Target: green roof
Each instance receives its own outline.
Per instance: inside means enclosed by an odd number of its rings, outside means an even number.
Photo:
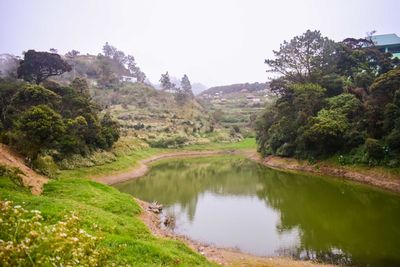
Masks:
[[[386,46],[400,44],[400,37],[399,37],[395,34],[384,34],[382,35],[375,35],[370,37],[370,38],[374,43],[377,46]]]

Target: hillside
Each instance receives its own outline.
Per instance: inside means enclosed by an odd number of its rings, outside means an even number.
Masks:
[[[274,98],[269,89],[269,83],[245,83],[243,84],[236,84],[223,86],[213,87],[203,92],[196,98],[204,104],[207,109],[211,111],[219,122],[225,127],[231,127],[236,126],[240,128],[245,128],[251,131],[257,114],[265,107],[265,105],[272,102]]]
[[[217,86],[209,88],[201,93],[200,96],[207,97],[207,95],[226,94],[243,92],[244,93],[250,93],[257,92],[265,90],[264,92],[268,92],[269,88],[269,83],[260,83],[256,82],[254,83],[244,83],[227,85],[221,86]]]

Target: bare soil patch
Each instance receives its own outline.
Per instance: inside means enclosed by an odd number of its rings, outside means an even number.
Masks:
[[[23,172],[22,176],[23,182],[26,187],[30,188],[31,192],[36,195],[40,195],[43,189],[43,185],[48,182],[48,178],[37,173],[27,166],[25,164],[24,160],[22,156],[18,154],[6,145],[0,143],[0,163],[9,166],[19,168]]]

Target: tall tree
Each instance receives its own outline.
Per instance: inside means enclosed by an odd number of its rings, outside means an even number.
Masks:
[[[71,71],[71,66],[66,62],[62,59],[60,55],[54,53],[42,52],[37,52],[34,50],[28,50],[24,55],[24,60],[21,60],[17,72],[18,78],[23,78],[24,80],[38,84],[45,80],[49,77],[63,74],[65,72]]]
[[[192,88],[191,84],[187,75],[185,74],[182,78],[181,83],[181,87],[183,91],[184,94],[189,98],[193,98],[194,94],[193,96]]]
[[[175,84],[171,82],[170,77],[168,71],[166,73],[161,75],[160,81],[162,89],[165,90],[171,90],[175,89]]]
[[[285,79],[291,82],[317,82],[320,77],[333,72],[336,64],[335,63],[336,58],[335,56],[336,46],[335,42],[325,37],[323,37],[319,31],[311,31],[309,30],[301,36],[296,36],[288,42],[285,40],[278,51],[273,51],[275,59],[266,59],[265,62],[270,69],[266,71],[284,75]]]
[[[111,46],[107,41],[103,47],[103,54],[107,57],[112,58],[114,54],[117,50],[114,46]]]

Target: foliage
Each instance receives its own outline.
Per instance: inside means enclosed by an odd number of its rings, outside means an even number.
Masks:
[[[319,76],[331,73],[335,66],[335,57],[336,43],[325,37],[323,37],[319,31],[311,31],[309,30],[301,36],[296,36],[288,42],[284,41],[281,45],[279,51],[273,51],[274,53],[275,59],[268,59],[264,62],[270,67],[269,71],[282,74],[287,79],[292,82],[296,82],[300,83],[305,82],[316,82]]]
[[[0,164],[0,177],[8,177],[15,185],[19,187],[23,187],[24,186],[22,177],[21,176],[22,172],[21,170],[17,168],[13,168],[6,165]]]
[[[175,88],[175,84],[171,82],[170,77],[168,72],[165,72],[167,73],[161,75],[160,81],[162,89],[165,90],[174,90]]]
[[[379,164],[394,166],[400,161],[393,159],[400,158],[400,133],[400,71],[397,67],[399,62],[388,54],[382,53],[367,39],[346,38],[343,42],[335,43],[317,32],[308,31],[302,35],[282,44],[279,51],[274,51],[275,59],[265,60],[270,70],[282,74],[271,82],[271,90],[280,95],[273,106],[266,108],[256,121],[257,142],[260,150],[264,155],[271,154],[304,158],[316,157],[321,158],[340,153],[339,161],[344,164],[348,162],[354,163]]]
[[[55,162],[52,156],[48,155],[39,155],[32,163],[34,169],[39,172],[46,176],[51,178],[55,178],[59,171],[59,167],[58,166]]]
[[[35,265],[71,266],[75,265],[84,266],[101,266],[108,263],[108,258],[111,251],[98,247],[100,240],[98,237],[91,235],[81,228],[80,221],[76,215],[72,214],[53,225],[43,225],[43,218],[40,211],[36,210],[27,210],[23,207],[19,205],[15,205],[12,201],[0,201],[0,219],[1,223],[0,240],[0,265],[5,266],[26,266]]]
[[[0,85],[0,100],[3,105],[0,110],[0,121],[3,127],[3,140],[13,146],[21,153],[34,161],[39,154],[52,156],[57,162],[67,155],[76,153],[85,154],[98,148],[109,149],[119,137],[119,126],[108,113],[99,119],[99,108],[90,98],[85,80],[78,78],[73,82],[71,87],[67,86],[62,86],[54,82],[45,81],[41,86],[23,83],[4,83]]]
[[[176,137],[166,138],[162,138],[155,140],[149,140],[149,143],[151,147],[158,148],[172,148],[179,147],[186,143],[188,140],[188,138],[184,136],[174,136]]]
[[[17,72],[19,78],[23,78],[25,81],[34,82],[37,84],[39,84],[46,79],[51,76],[60,75],[65,72],[71,71],[71,66],[61,58],[61,56],[55,53],[41,52],[37,52],[34,50],[28,50],[24,55],[24,60],[21,60]]]

